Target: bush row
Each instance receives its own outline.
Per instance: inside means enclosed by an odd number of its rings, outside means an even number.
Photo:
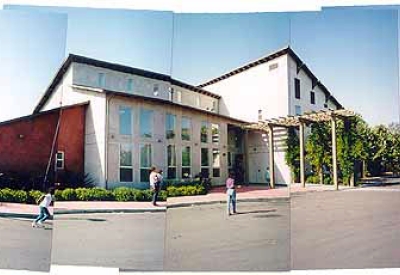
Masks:
[[[57,190],[56,189],[55,196],[56,201],[136,201],[151,201],[152,197],[152,190],[142,190],[124,187],[120,187],[113,190],[108,190],[101,188],[84,188]],[[45,193],[35,190],[28,191],[7,189],[0,189],[0,201],[5,202],[26,203],[35,204],[39,197]],[[167,187],[167,191],[161,190],[159,194],[159,201],[166,201],[167,197],[203,195],[207,193],[206,188],[202,185],[198,184],[196,185],[174,186]]]
[[[187,196],[203,195],[207,194],[207,192],[206,188],[202,185],[198,184],[199,185],[183,186],[171,186],[167,187],[167,189],[168,197]]]

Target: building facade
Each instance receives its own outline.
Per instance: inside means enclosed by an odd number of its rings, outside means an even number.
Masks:
[[[335,109],[343,108],[290,48],[285,48],[198,86],[187,84],[165,75],[75,55],[70,55],[63,64],[35,108],[34,114],[38,114],[62,107],[86,103],[84,129],[82,138],[84,170],[98,186],[109,188],[120,186],[148,187],[148,171],[151,166],[160,167],[167,178],[174,179],[190,178],[200,173],[211,177],[214,185],[222,185],[230,170],[234,170],[239,180],[250,183],[267,183],[265,175],[269,168],[268,157],[267,134],[244,129],[247,124],[270,118],[298,114],[311,110]],[[291,182],[289,167],[284,162],[285,136],[287,132],[283,129],[275,132],[277,183],[287,184]],[[66,139],[61,133],[58,139]]]

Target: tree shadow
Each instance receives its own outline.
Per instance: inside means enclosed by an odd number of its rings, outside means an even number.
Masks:
[[[60,222],[60,220],[77,221],[83,221],[100,222],[106,222],[107,220],[108,219],[92,218],[61,218],[63,219],[59,219]]]

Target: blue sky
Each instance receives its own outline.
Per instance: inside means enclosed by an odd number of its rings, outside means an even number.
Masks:
[[[290,44],[292,47],[344,106],[361,113],[367,121],[373,124],[398,121],[399,115],[398,96],[398,28],[397,11],[390,10],[342,9],[328,9],[321,13],[261,13],[239,14],[173,14],[169,12],[106,10],[79,8],[56,8],[16,6],[11,8],[29,11],[54,12],[62,13],[45,16],[53,18],[64,18],[64,24],[68,28],[65,54],[70,52],[167,74],[171,73],[173,77],[192,84],[200,83],[269,53]],[[58,57],[57,66],[47,66],[44,61],[41,73],[53,76],[62,58]],[[30,97],[37,99],[45,88],[29,87]],[[54,29],[46,25],[41,31],[49,36],[54,35]],[[53,44],[46,44],[44,50],[52,52],[60,46]],[[40,78],[41,86],[46,87],[52,77]],[[31,70],[28,76],[38,82],[36,78],[37,70]],[[27,49],[25,53],[36,57],[34,49]],[[12,28],[8,31],[11,45],[13,41]],[[12,116],[17,116],[17,111],[10,109]],[[45,20],[36,15],[31,15],[39,21]],[[17,74],[9,75],[10,79],[17,79]],[[68,23],[61,14],[68,14]],[[32,108],[28,108],[25,113],[30,113]]]
[[[303,60],[344,106],[360,113],[370,124],[388,123],[399,120],[398,69],[399,56],[398,51],[398,19],[397,10],[354,8],[329,8],[320,13],[311,12],[291,14],[291,45]]]
[[[67,18],[65,15],[55,15],[45,14],[39,15],[30,13],[20,12],[0,11],[0,81],[1,85],[0,96],[0,121],[2,121],[21,116],[30,114],[51,79],[60,65],[64,58],[66,36]]]

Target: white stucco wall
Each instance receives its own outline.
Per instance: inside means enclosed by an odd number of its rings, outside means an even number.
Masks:
[[[288,115],[288,111],[287,75],[287,56],[284,55],[266,63],[257,66],[203,88],[222,96],[219,107],[221,114],[250,122],[254,122],[258,121],[258,110],[262,110],[263,119]],[[270,65],[278,64],[277,68],[270,70]]]
[[[74,72],[76,64],[72,63],[64,78],[64,79],[55,90],[52,95],[42,109],[43,110],[53,109],[59,107],[62,100],[62,106],[64,106],[86,102],[90,102],[86,112],[85,139],[84,158],[85,156],[84,167],[85,173],[88,173],[91,178],[100,186],[105,186],[105,180],[104,175],[105,167],[105,163],[104,159],[105,147],[105,95],[101,93],[87,91],[71,87],[72,84],[76,84],[74,77],[77,75]]]

